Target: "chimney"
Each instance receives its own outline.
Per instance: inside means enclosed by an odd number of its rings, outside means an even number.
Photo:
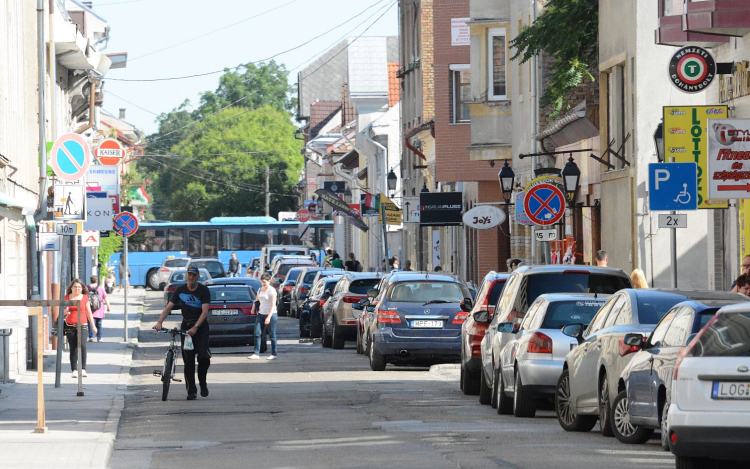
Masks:
[[[126,112],[126,108],[119,108],[119,119],[121,120],[125,120]]]

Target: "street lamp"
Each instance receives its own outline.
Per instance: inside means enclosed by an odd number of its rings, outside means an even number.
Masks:
[[[351,190],[347,187],[347,188],[344,193],[344,197],[348,204],[349,203],[351,202],[352,194]]]
[[[508,164],[506,159],[501,170],[498,174],[498,178],[500,185],[503,197],[507,206],[509,203],[511,198],[514,185],[514,181],[515,175],[512,169]]]
[[[657,158],[659,162],[665,162],[664,136],[663,127],[663,122],[660,122],[657,127],[653,135],[655,145],[657,154]]]
[[[574,203],[575,197],[579,184],[580,175],[581,173],[571,154],[568,161],[562,171],[563,180],[567,197],[570,203]]]
[[[426,181],[425,180],[423,187],[420,192],[423,193],[428,193],[430,192],[426,185]]]
[[[391,192],[395,191],[397,183],[397,177],[393,170],[391,169],[387,176],[387,186],[389,191]]]

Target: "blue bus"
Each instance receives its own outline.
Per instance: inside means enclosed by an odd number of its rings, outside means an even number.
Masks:
[[[279,221],[272,217],[255,216],[253,217],[215,217],[206,222],[145,222],[140,224],[138,233],[145,233],[145,237],[136,236],[144,242],[135,243],[130,238],[128,248],[128,261],[131,274],[130,281],[131,286],[147,286],[155,290],[159,288],[158,271],[165,259],[169,257],[211,257],[220,259],[227,270],[231,252],[235,252],[244,269],[254,257],[260,257],[261,248],[267,245],[303,245],[316,253],[318,260],[323,258],[322,251],[333,245],[333,221],[311,221],[304,223],[293,221]],[[114,253],[110,259],[110,265],[116,268],[116,275],[119,279],[119,267],[120,253]]]

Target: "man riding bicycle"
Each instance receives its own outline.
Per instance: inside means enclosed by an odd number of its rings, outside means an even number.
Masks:
[[[197,390],[195,383],[195,363],[197,355],[198,367],[198,378],[201,390],[201,396],[205,397],[209,394],[206,381],[207,371],[210,365],[209,334],[209,326],[207,320],[210,301],[210,293],[207,287],[198,283],[199,271],[197,267],[188,267],[187,272],[187,283],[177,287],[153,328],[159,332],[162,328],[163,321],[175,306],[180,306],[183,318],[181,325],[181,330],[193,338],[194,350],[185,350],[184,345],[185,337],[181,336],[185,382],[188,394],[187,400],[196,400]]]

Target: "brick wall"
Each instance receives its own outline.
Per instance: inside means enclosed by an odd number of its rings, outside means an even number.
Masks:
[[[422,55],[421,59],[423,98],[423,110],[421,123],[430,121],[435,115],[434,77],[435,73],[433,65],[434,63],[434,4],[434,0],[423,0],[421,4],[422,20]]]
[[[587,117],[598,129],[599,125],[599,72],[593,72],[595,80],[592,82],[585,79],[583,83],[566,94],[565,99],[564,106],[560,113],[561,115],[565,113],[569,105],[571,109],[586,99],[586,109]],[[552,76],[551,69],[555,62],[554,58],[547,54],[542,54],[542,80],[541,85],[543,94]],[[550,115],[554,111],[554,106],[548,106],[540,110],[539,125],[539,130],[543,129],[555,119],[550,119]]]

